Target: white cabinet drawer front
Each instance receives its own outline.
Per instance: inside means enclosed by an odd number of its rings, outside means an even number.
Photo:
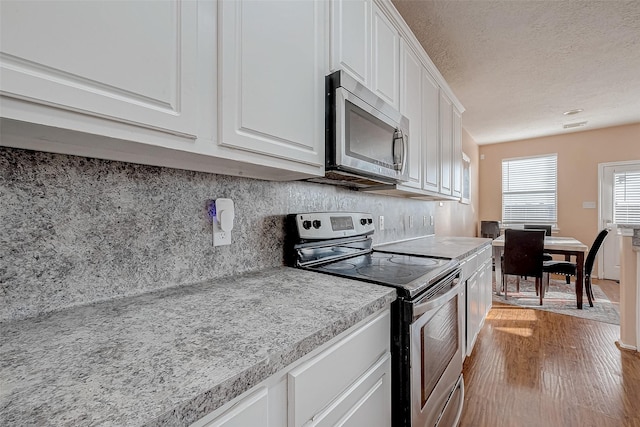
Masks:
[[[289,389],[290,413],[290,425],[297,427],[301,426],[321,411],[360,377],[385,354],[389,352],[390,340],[390,315],[388,310],[368,324],[325,352],[290,372],[288,376]]]
[[[219,3],[219,44],[220,144],[283,159],[289,159],[313,165],[322,165],[324,161],[324,77],[326,69],[325,35],[327,22],[325,15],[327,3],[321,0],[295,1],[224,1]]]
[[[480,252],[480,256],[479,257],[480,263],[485,262],[492,259],[492,248],[491,246],[487,246]]]
[[[198,422],[191,426],[194,427],[198,426],[207,427],[268,427],[268,391],[266,387],[260,389],[246,397],[235,405],[224,414],[218,417],[214,420],[205,424]]]
[[[1,74],[3,95],[159,130],[186,136],[196,136],[196,95],[197,3],[193,1],[101,1],[42,1],[2,1],[1,6]]]
[[[346,426],[353,427],[389,427],[391,423],[391,356],[388,352],[366,373],[360,378],[322,413],[310,420],[305,426],[330,427]]]
[[[477,269],[478,267],[478,258],[476,254],[474,254],[464,259],[462,266],[463,280],[468,280]]]

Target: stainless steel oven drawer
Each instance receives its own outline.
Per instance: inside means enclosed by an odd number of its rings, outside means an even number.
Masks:
[[[464,383],[463,376],[460,375],[459,379],[446,404],[441,415],[436,424],[436,427],[456,427],[459,423],[463,407],[464,397]]]

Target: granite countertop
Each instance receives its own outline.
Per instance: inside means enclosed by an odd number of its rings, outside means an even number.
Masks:
[[[209,413],[373,313],[385,307],[395,299],[395,289],[292,268],[283,267],[240,276],[213,280],[203,283],[75,308],[19,321],[0,323],[0,379],[0,424],[4,426],[25,425],[84,425],[132,426],[187,425]]]
[[[450,237],[426,236],[420,238],[394,243],[378,245],[375,249],[414,255],[426,256],[444,258],[455,258],[461,260],[471,255],[486,246],[491,245],[492,240],[487,238],[459,237]]]

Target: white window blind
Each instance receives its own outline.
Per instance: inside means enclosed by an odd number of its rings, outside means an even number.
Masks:
[[[511,159],[505,159],[502,163],[502,221],[504,225],[509,225],[530,223],[555,225],[557,221],[557,154],[541,156]]]
[[[640,172],[622,172],[620,173],[614,173],[614,222],[621,224],[635,224],[640,223]]]

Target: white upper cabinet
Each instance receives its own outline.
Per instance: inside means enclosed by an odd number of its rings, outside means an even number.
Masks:
[[[401,99],[400,112],[409,119],[409,160],[408,164],[409,170],[409,180],[405,185],[417,188],[422,188],[422,171],[423,145],[422,127],[423,119],[421,90],[422,78],[422,65],[417,55],[409,45],[402,39],[401,50]]]
[[[331,71],[342,69],[359,81],[396,109],[400,109],[400,33],[392,21],[381,7],[371,0],[335,0],[331,2],[331,62],[330,67]]]
[[[322,168],[324,161],[324,77],[326,72],[325,51],[326,2],[322,0],[291,1],[224,1],[219,3],[219,109],[220,145],[257,153],[280,159],[288,159]]]
[[[441,154],[440,158],[441,164],[441,177],[440,193],[447,195],[452,195],[452,177],[453,165],[452,161],[453,151],[453,144],[452,125],[453,115],[452,104],[449,98],[442,91],[440,94],[440,137],[441,147],[440,145]]]
[[[422,76],[422,126],[422,134],[424,142],[424,154],[422,158],[423,166],[423,189],[432,192],[438,193],[440,190],[440,177],[441,173],[440,166],[439,110],[440,95],[439,90],[439,86],[426,69],[423,69]]]
[[[322,176],[325,172],[325,75],[341,68],[410,118],[410,183],[400,186],[406,195],[447,196],[459,195],[460,115],[462,108],[390,0],[262,0],[67,1],[63,0],[38,1],[0,0],[0,140],[5,146],[272,180],[290,180]],[[450,101],[435,100],[440,94]]]
[[[177,135],[195,138],[197,123],[196,51],[197,47],[197,3],[190,1],[1,1],[0,6],[1,16],[0,35],[2,96],[23,102],[19,108],[15,103],[2,105],[2,116],[24,121],[35,121],[51,125],[51,118],[34,112],[32,105],[43,105]]]
[[[382,10],[374,2],[372,23],[373,45],[372,51],[373,55],[372,89],[382,98],[397,109],[399,108],[399,55],[400,37],[399,32]]]
[[[457,108],[454,105],[453,110],[452,133],[452,180],[452,196],[459,198],[462,196],[462,161],[463,163],[462,154],[462,129],[461,122],[462,120],[461,115]]]
[[[371,62],[371,0],[335,0],[330,3],[331,11],[331,35],[332,41],[331,64],[331,72],[342,69],[369,88],[370,86]]]

